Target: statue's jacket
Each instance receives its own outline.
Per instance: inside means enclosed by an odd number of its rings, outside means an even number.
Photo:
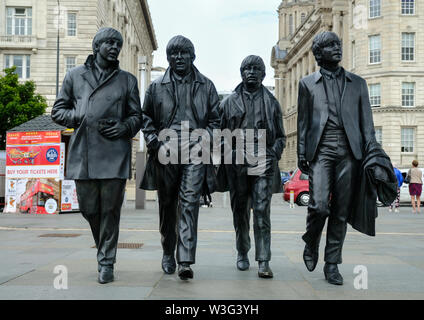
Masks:
[[[375,236],[375,220],[377,217],[377,208],[376,204],[377,198],[386,206],[390,205],[397,198],[397,179],[391,161],[389,157],[378,143],[374,140],[370,140],[365,147],[365,156],[361,164],[361,168],[356,191],[346,190],[346,192],[355,192],[354,201],[347,222],[356,230],[370,236]]]
[[[94,62],[94,58],[91,54],[84,65],[76,67],[67,72],[61,89],[52,109],[52,119],[57,123],[75,129],[69,143],[67,159],[66,178],[71,179],[127,179],[131,177],[131,149],[132,138],[140,131],[142,120],[142,115],[137,81],[136,77],[129,73],[120,69],[117,63],[113,72],[101,83],[97,83],[93,74],[91,67]],[[113,119],[122,121],[127,128],[129,134],[118,139],[109,139],[100,134],[98,130],[98,123],[99,119]]]
[[[157,154],[153,146],[157,146],[160,131],[170,127],[177,111],[177,104],[171,76],[171,70],[169,67],[164,75],[152,82],[146,92],[145,99],[143,105],[143,122],[142,129],[148,150],[148,155],[145,170],[139,188],[146,190],[157,190],[157,182],[155,166],[158,165]],[[213,130],[219,128],[220,119],[218,110],[219,104],[219,98],[215,87],[211,80],[203,75],[193,66],[194,79],[192,89],[192,101],[191,105],[193,114],[195,119],[195,125],[197,129],[206,129],[210,135],[212,141]],[[216,188],[216,176],[212,162],[205,165],[206,169],[206,182],[210,193],[214,192]],[[169,183],[176,183],[175,180]]]
[[[280,173],[278,166],[278,162],[281,158],[284,149],[286,144],[286,137],[282,120],[282,113],[280,105],[276,99],[269,90],[262,86],[262,91],[264,109],[262,115],[266,128],[266,144],[267,154],[272,154],[275,156],[273,185],[273,193],[277,193],[282,192],[282,187]],[[220,126],[222,130],[227,129],[231,131],[241,128],[246,112],[243,101],[242,94],[242,83],[236,87],[233,93],[224,99],[220,106],[221,122]],[[229,190],[229,182],[222,164],[218,171],[218,191],[224,192]]]
[[[351,224],[353,228],[365,234],[375,236],[375,219],[377,215],[376,201],[378,197],[387,204],[392,202],[396,196],[397,182],[390,159],[381,147],[376,141],[372,114],[366,81],[362,78],[345,70],[346,81],[342,96],[341,110],[340,110],[343,126],[353,155],[360,163],[360,172],[357,178],[355,190],[348,190],[344,192],[354,192],[355,195],[347,222]],[[313,161],[325,126],[327,122],[329,109],[321,73],[318,71],[300,80],[299,84],[298,107],[298,157],[302,156],[308,161]],[[385,170],[387,179],[379,179],[378,174],[381,170]]]
[[[329,112],[328,101],[326,95],[321,72],[316,70],[316,72],[299,80],[298,109],[297,147],[298,157],[302,156],[308,161],[313,161],[323,132],[328,119]],[[342,123],[348,139],[354,157],[358,160],[364,159],[364,148],[367,142],[375,138],[375,133],[371,108],[370,106],[367,83],[364,79],[352,73],[345,71],[346,80],[342,96],[341,108],[340,112]]]

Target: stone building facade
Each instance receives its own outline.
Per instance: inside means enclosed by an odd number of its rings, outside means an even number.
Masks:
[[[424,92],[417,89],[424,85],[424,47],[420,44],[424,43],[424,5],[416,0],[284,0],[279,7],[279,41],[272,49],[271,64],[275,71],[276,95],[282,106],[285,129],[288,137],[286,150],[280,164],[281,170],[294,170],[297,165],[297,107],[298,81],[303,77],[319,69],[312,54],[311,47],[314,36],[320,32],[327,30],[336,32],[342,40],[343,56],[342,67],[363,77],[368,84],[377,138],[391,158],[401,168],[410,167],[412,160],[417,159],[424,167]]]
[[[57,37],[59,29],[59,88],[66,73],[70,68],[84,63],[88,55],[92,53],[92,39],[100,27],[113,27],[122,33],[124,40],[123,47],[119,58],[121,68],[137,76],[140,86],[147,88],[148,82],[142,84],[141,65],[145,67],[147,74],[146,79],[150,79],[150,72],[153,58],[152,54],[157,48],[157,43],[149,10],[147,0],[0,0],[0,69],[14,65],[18,67],[19,78],[34,80],[37,86],[37,91],[48,99],[49,108],[53,105],[56,95],[56,77]]]
[[[100,27],[113,27],[122,33],[124,41],[120,57],[120,68],[134,74],[138,80],[141,98],[150,83],[153,53],[157,48],[157,42],[147,1],[146,0],[0,0],[0,70],[13,65],[17,65],[17,72],[21,80],[34,80],[39,93],[46,97],[49,107],[47,111],[50,112],[56,97],[57,51],[57,36],[59,30],[59,68],[58,85],[59,91],[66,72],[71,68],[84,63],[88,55],[92,53],[92,40]],[[136,170],[136,153],[140,148],[140,139],[139,134],[134,138],[132,159],[133,177]],[[135,196],[135,183],[132,179],[127,186],[127,199],[133,200]]]

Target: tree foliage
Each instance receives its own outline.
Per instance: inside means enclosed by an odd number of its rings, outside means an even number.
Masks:
[[[30,120],[44,113],[47,107],[46,100],[44,97],[34,92],[36,88],[34,81],[27,81],[21,84],[18,80],[18,76],[15,72],[16,67],[12,67],[4,70],[4,75],[0,75],[0,150],[4,150],[6,142],[6,131]]]

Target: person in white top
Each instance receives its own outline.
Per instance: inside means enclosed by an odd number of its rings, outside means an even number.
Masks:
[[[416,167],[418,167],[418,162],[419,161],[415,160],[412,163],[412,168],[408,171],[408,175],[410,178],[409,187],[409,191],[411,198],[412,208],[413,208],[412,212],[415,213],[420,213],[420,205],[421,203],[420,198],[422,191],[422,183],[423,185],[422,176],[422,171]],[[415,205],[415,201],[416,199],[416,203]]]

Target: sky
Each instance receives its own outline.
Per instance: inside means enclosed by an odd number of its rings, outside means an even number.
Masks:
[[[201,73],[213,81],[218,91],[232,91],[241,82],[240,67],[242,60],[249,55],[259,55],[264,61],[266,68],[266,77],[263,84],[273,86],[275,85],[273,69],[270,65],[271,50],[278,40],[278,17],[277,10],[282,0],[148,0],[153,24],[159,48],[154,53],[153,66],[169,67],[166,57],[166,45],[171,38],[176,35],[182,35],[190,39],[194,44],[196,56],[194,63]]]

